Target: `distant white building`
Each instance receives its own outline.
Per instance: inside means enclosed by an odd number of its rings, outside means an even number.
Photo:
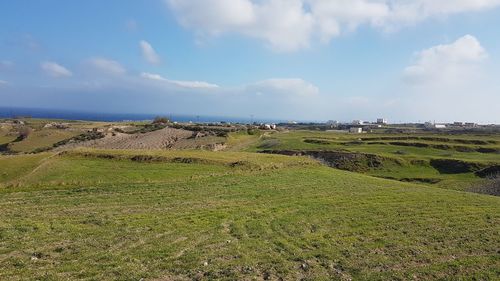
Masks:
[[[377,124],[384,125],[388,124],[388,120],[384,118],[378,118],[377,120]]]
[[[325,123],[328,125],[335,126],[339,125],[339,122],[334,120],[330,120]]]
[[[276,124],[261,124],[260,127],[260,129],[265,130],[276,130],[277,127]]]
[[[352,123],[354,125],[363,125],[364,124],[363,120],[353,120]]]
[[[427,122],[424,124],[426,128],[433,129],[443,129],[447,127],[445,124],[438,124],[430,122]]]
[[[363,132],[363,129],[358,127],[351,127],[349,130],[350,133],[354,133],[358,134]]]

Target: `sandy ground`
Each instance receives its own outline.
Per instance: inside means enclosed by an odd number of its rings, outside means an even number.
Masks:
[[[63,150],[80,147],[85,147],[105,149],[167,149],[172,147],[177,141],[184,140],[192,136],[192,132],[185,130],[170,128],[166,128],[157,131],[141,134],[142,133],[134,134],[115,133],[115,135],[109,134],[105,137],[101,139],[88,141],[79,143],[72,143],[60,147],[56,150]]]

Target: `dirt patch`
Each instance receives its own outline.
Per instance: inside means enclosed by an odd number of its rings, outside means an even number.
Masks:
[[[488,178],[493,176],[500,175],[500,165],[494,165],[483,169],[476,172],[475,173],[476,176],[483,178]]]
[[[170,148],[173,149],[196,149],[214,151],[218,151],[223,150],[227,147],[226,143],[227,139],[221,137],[209,136],[202,137],[196,138],[191,138],[179,140],[173,144]]]
[[[276,139],[270,138],[272,139],[266,139],[262,141],[258,148],[263,149],[270,149],[275,147],[279,145],[280,145],[280,141],[277,139]]]
[[[168,162],[169,160],[168,158],[159,156],[147,155],[137,155],[132,157],[129,159],[135,162],[138,162],[142,163],[142,162],[146,163],[161,162]]]
[[[63,156],[67,156],[65,155],[72,156],[77,156],[85,158],[90,158],[109,159],[107,160],[116,159],[120,159],[122,158],[118,155],[109,154],[105,153],[93,153],[79,152],[75,152],[63,151],[55,155]]]
[[[351,142],[346,142],[342,143],[342,145],[349,146],[363,145],[365,143],[361,141],[349,141]]]
[[[63,156],[72,156],[88,158],[94,158],[112,160],[126,160],[141,163],[171,163],[194,164],[225,164],[219,162],[201,158],[191,157],[170,157],[158,155],[142,154],[131,155],[121,154],[111,154],[104,152],[88,152],[68,151],[64,151],[57,154]]]
[[[387,141],[410,140],[421,140],[437,142],[445,142],[449,143],[451,142],[455,143],[464,144],[481,145],[496,144],[497,142],[493,140],[486,140],[464,139],[460,139],[441,137],[422,137],[408,136],[404,136],[402,137],[380,137],[362,138],[363,141],[370,141],[383,140]]]
[[[468,189],[468,191],[483,194],[491,195],[496,196],[500,196],[500,174],[491,177],[485,182],[481,184],[472,187]]]
[[[428,161],[420,159],[413,159],[409,161],[411,165],[424,166],[428,166]]]
[[[402,178],[386,177],[382,177],[382,178],[400,181],[402,182],[421,183],[432,184],[436,184],[442,181],[441,179],[433,178]]]
[[[4,143],[6,144],[1,144],[0,147],[0,153],[5,153],[10,152],[9,145],[9,143]]]
[[[305,139],[304,141],[305,143],[314,144],[327,145],[331,144],[331,142],[326,140],[314,139]]]
[[[212,144],[203,145],[199,147],[199,149],[213,151],[221,151],[227,148],[227,145],[224,143],[210,143]]]
[[[430,165],[437,170],[442,174],[456,174],[474,172],[484,168],[484,165],[478,163],[468,162],[452,159],[433,159],[430,161]]]
[[[192,132],[186,130],[170,128],[166,128],[145,133],[128,134],[120,133],[107,134],[105,137],[98,139],[66,144],[59,147],[59,149],[69,149],[79,147],[86,147],[104,149],[167,149],[172,147],[177,142],[188,138],[192,136]]]
[[[238,161],[231,163],[228,165],[232,168],[236,168],[236,169],[240,168],[247,169],[257,169],[261,168],[257,165],[248,161]]]
[[[409,147],[426,148],[431,148],[441,150],[453,150],[459,152],[469,152],[492,153],[499,153],[498,149],[493,148],[489,148],[481,147],[478,148],[474,147],[456,145],[438,144],[432,144],[416,142],[385,142],[387,143],[381,142],[367,142],[367,144],[372,145],[382,145],[384,144],[389,145]]]
[[[482,153],[498,153],[496,154],[500,153],[500,151],[498,149],[490,148],[479,148],[475,151]]]
[[[395,159],[392,159],[371,154],[337,151],[303,151],[281,150],[268,150],[261,153],[278,154],[292,156],[308,156],[318,160],[330,167],[345,170],[357,172],[362,172],[374,169],[379,169],[383,167],[385,163],[390,162],[401,166],[401,163]]]
[[[425,148],[429,147],[429,144],[421,143],[416,143],[398,142],[389,142],[390,145],[401,146],[416,147],[421,148]]]
[[[454,149],[459,152],[474,152],[477,150],[473,148],[472,147],[462,146],[461,146],[455,146]]]
[[[423,183],[432,184],[436,184],[442,181],[440,180],[442,179],[432,178],[403,178],[399,180],[403,182],[412,182]]]
[[[173,158],[172,162],[175,163],[192,164],[202,164],[208,162],[204,160],[203,159],[187,157],[175,157],[177,158]]]

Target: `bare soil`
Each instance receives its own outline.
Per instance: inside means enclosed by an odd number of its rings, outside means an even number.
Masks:
[[[105,149],[167,149],[172,147],[176,142],[190,138],[192,136],[192,132],[187,130],[170,128],[168,128],[146,133],[131,134],[119,133],[107,134],[105,138],[77,143],[71,143],[57,148],[57,150],[63,150],[81,147],[85,147]]]

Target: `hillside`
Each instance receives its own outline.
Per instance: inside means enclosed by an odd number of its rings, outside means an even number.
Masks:
[[[80,279],[85,280],[214,280],[361,280],[498,279],[500,275],[500,198],[389,180],[328,168],[308,158],[238,152],[101,150],[84,149],[61,153],[46,153],[31,155],[0,156],[0,214],[0,280],[48,280]]]
[[[495,133],[489,134],[479,134],[463,132],[459,134],[429,133],[388,134],[384,133],[356,134],[334,131],[316,131],[295,130],[274,133],[265,136],[244,150],[250,151],[289,155],[305,155],[315,158],[332,167],[388,179],[423,184],[450,189],[461,190],[468,190],[473,186],[479,184],[495,172],[488,174],[481,173],[482,170],[488,171],[488,167],[493,171],[500,171],[500,135]]]

